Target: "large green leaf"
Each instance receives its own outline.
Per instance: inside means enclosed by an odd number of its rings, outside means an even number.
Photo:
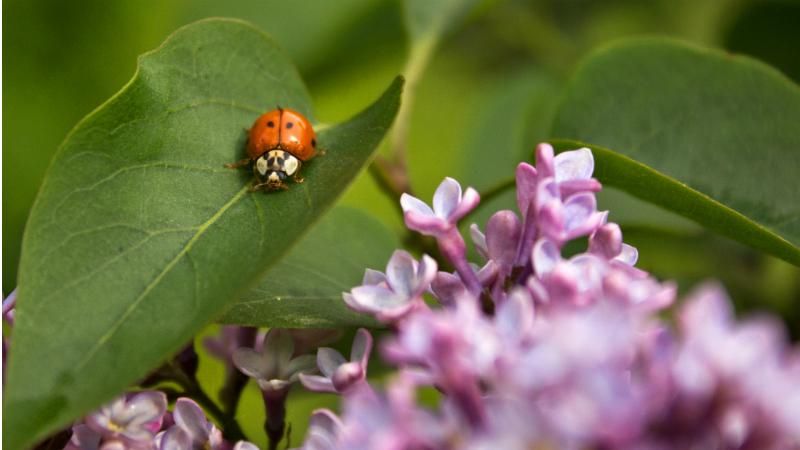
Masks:
[[[267,36],[243,22],[217,19],[198,22],[178,30],[158,49],[140,58],[137,74],[125,88],[76,127],[55,156],[31,214],[25,234],[19,280],[19,303],[4,406],[4,448],[20,449],[121,392],[181,346],[231,300],[251,288],[329,206],[365,164],[390,125],[398,108],[402,81],[398,79],[374,105],[348,122],[321,131],[318,142],[328,153],[304,166],[305,182],[281,193],[248,193],[249,173],[223,169],[222,165],[243,157],[244,131],[259,113],[283,104],[311,116],[310,99],[295,68]]]
[[[340,207],[325,216],[293,249],[291,253],[270,269],[258,287],[243,296],[226,311],[221,322],[257,326],[280,327],[327,327],[345,325],[376,325],[368,316],[350,311],[342,300],[342,293],[361,283],[365,268],[383,270],[392,253],[399,245],[398,239],[377,220],[358,210]]]
[[[717,232],[800,265],[800,193],[797,182],[800,165],[800,89],[777,71],[751,59],[694,47],[663,39],[647,39],[620,43],[597,52],[583,64],[570,84],[554,124],[553,135],[599,145],[621,153],[604,155],[607,175],[602,181],[621,188],[634,195],[679,213]],[[627,156],[652,168],[643,167],[621,155]]]

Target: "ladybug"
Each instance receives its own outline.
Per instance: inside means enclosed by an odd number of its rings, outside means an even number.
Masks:
[[[295,182],[302,183],[304,179],[298,175],[302,164],[318,155],[316,137],[311,123],[300,113],[290,108],[278,108],[265,113],[257,118],[248,132],[247,151],[247,158],[225,166],[229,168],[238,168],[252,163],[254,173],[257,179],[256,183],[251,187],[251,192],[263,189],[269,190],[288,189],[285,180],[290,176]]]

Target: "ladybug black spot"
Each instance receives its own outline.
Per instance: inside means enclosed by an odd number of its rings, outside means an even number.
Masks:
[[[267,127],[273,128],[274,126],[274,122],[272,121],[268,121],[267,123]]]
[[[283,166],[284,164],[284,158],[278,157],[277,160],[279,166]]]
[[[273,157],[269,158],[268,157],[267,163],[269,167],[271,167],[273,166],[275,162],[275,158]]]
[[[294,124],[292,122],[288,122],[286,125],[287,130],[292,128]]]
[[[316,147],[316,140],[314,139],[312,139],[311,142],[312,147]]]

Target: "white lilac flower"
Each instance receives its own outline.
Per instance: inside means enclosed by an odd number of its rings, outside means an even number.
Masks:
[[[410,254],[404,251],[396,251],[392,256],[386,268],[386,274],[373,270],[367,270],[364,277],[363,285],[353,288],[350,293],[343,294],[344,301],[354,310],[371,314],[381,321],[386,322],[393,322],[398,321],[413,310],[426,307],[422,296],[428,289],[436,274],[437,266],[435,261],[425,254],[418,263]]]
[[[337,351],[331,348],[319,348],[317,354],[317,365],[323,376],[300,374],[299,379],[307,389],[320,392],[344,392],[365,381],[368,361],[372,347],[372,337],[368,331],[362,328],[357,331],[351,350],[350,360],[348,361]]]
[[[262,349],[258,351],[250,348],[238,348],[233,355],[233,360],[236,367],[245,374],[255,379],[262,391],[273,391],[285,389],[298,378],[300,373],[307,373],[315,370],[315,358],[311,355],[305,355],[294,357],[294,345],[288,330],[273,328],[267,333]]]

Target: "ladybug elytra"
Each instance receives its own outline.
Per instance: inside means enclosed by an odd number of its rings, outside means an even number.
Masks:
[[[253,171],[257,178],[256,183],[251,187],[251,191],[263,189],[269,190],[288,189],[285,180],[290,177],[297,183],[304,182],[299,173],[302,163],[311,159],[317,155],[316,135],[310,122],[300,113],[292,109],[280,107],[259,116],[248,131],[247,153],[248,157],[235,163],[225,165],[230,168],[237,168],[253,163]]]

